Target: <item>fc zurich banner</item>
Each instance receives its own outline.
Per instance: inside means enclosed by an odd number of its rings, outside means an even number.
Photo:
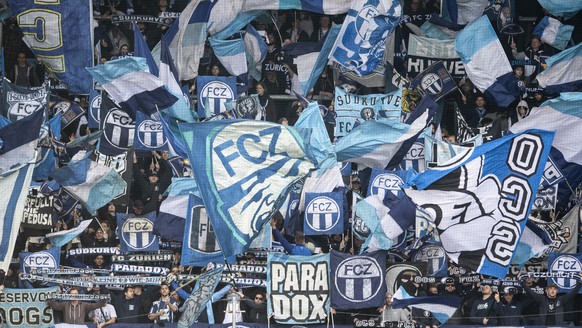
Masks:
[[[102,98],[101,93],[93,89],[89,92],[89,97],[88,120],[88,127],[92,129],[100,127],[100,112],[101,102]]]
[[[52,230],[53,226],[53,196],[44,196],[40,193],[40,197],[28,196],[22,220],[21,225],[25,227],[44,230]]]
[[[12,122],[14,122],[30,115],[39,110],[45,111],[45,118],[48,118],[48,97],[49,93],[48,88],[48,83],[38,88],[30,89],[13,84],[4,79],[2,80],[2,106],[0,106],[0,114],[7,118]]]
[[[148,214],[138,216],[130,214],[117,213],[117,223],[120,235],[121,252],[146,251],[155,251],[159,250],[159,244],[158,237],[152,233],[156,217],[155,211]]]
[[[428,262],[428,268],[427,275],[429,276],[440,277],[447,276],[448,262],[444,248],[440,245],[434,244],[424,244],[414,253],[413,260],[415,262]]]
[[[332,284],[330,284],[331,288],[331,308],[345,310],[375,307],[380,307],[385,303],[386,286],[384,278],[384,272],[386,268],[386,251],[379,251],[362,255],[351,255],[332,250],[330,255]]]
[[[414,78],[432,65],[438,61],[442,61],[444,66],[457,82],[466,75],[465,69],[461,60],[455,50],[455,46],[454,39],[444,40],[440,40],[423,37],[410,34],[409,39],[407,66],[407,70],[409,77]]]
[[[74,102],[51,94],[49,98],[49,106],[53,114],[62,113],[61,117],[62,127],[63,129],[69,125],[74,121],[83,115],[85,111],[81,106]]]
[[[450,74],[445,67],[442,61],[438,61],[420,73],[411,83],[412,87],[419,91],[422,96],[429,94],[437,101],[457,88],[457,85]]]
[[[237,94],[236,77],[210,76],[199,76],[197,79],[198,100],[197,104],[199,117],[210,117],[221,113],[227,111],[226,103],[235,101],[237,98]]]
[[[16,289],[6,288],[0,295],[0,317],[5,327],[19,327],[42,328],[47,328],[54,327],[54,318],[53,311],[47,303],[51,296],[58,291],[58,287],[51,287],[49,288],[21,289]]]
[[[353,1],[329,57],[339,64],[351,70],[355,70],[360,75],[366,75],[372,72],[377,66],[381,64],[384,58],[387,38],[394,30],[400,21],[403,9],[400,0],[358,0]]]
[[[416,189],[405,189],[405,193],[435,221],[443,247],[451,260],[461,266],[485,274],[502,278],[506,275],[512,256],[529,215],[551,147],[554,133],[540,130],[528,130],[522,133],[508,136],[462,152],[450,161],[418,175],[410,184],[415,185]]]
[[[548,257],[548,272],[556,272],[575,273],[577,274],[582,271],[582,254],[550,253]],[[563,278],[549,278],[548,286],[550,282],[557,284],[559,293],[567,293],[572,291],[576,286],[576,281],[579,279]],[[579,290],[578,294],[582,293]]]
[[[103,132],[99,144],[99,150],[102,154],[109,155],[118,155],[126,151],[133,146],[135,131],[135,121],[131,118],[129,114],[116,105],[109,97],[103,95],[100,110],[100,128]]]
[[[409,170],[411,169],[419,173],[423,173],[426,169],[425,152],[424,138],[419,138],[413,144],[409,150],[400,164],[398,168],[405,170]]]
[[[396,171],[389,171],[373,168],[370,177],[370,182],[368,186],[367,196],[376,195],[383,200],[385,199],[388,192],[399,198],[402,198],[403,194],[400,187],[415,176],[415,172],[411,170],[407,171],[398,170]]]
[[[292,256],[276,253],[269,253],[267,260],[268,274],[267,279],[268,309],[268,317],[273,317],[277,323],[286,324],[313,324],[325,322],[329,308],[329,285],[330,255],[326,254],[307,256]]]
[[[337,115],[334,136],[344,136],[350,132],[355,126],[356,120],[364,121],[372,119],[381,122],[391,124],[389,123],[400,122],[402,94],[402,90],[400,89],[390,94],[382,94],[356,95],[348,93],[341,88],[336,87],[335,92],[335,99],[334,106]]]
[[[304,232],[307,235],[321,235],[342,234],[344,231],[344,196],[343,192],[331,192],[327,193],[305,193],[305,209]]]
[[[210,221],[205,207],[201,199],[190,193],[189,200],[188,210],[185,226],[185,232],[183,236],[181,262],[182,266],[204,266],[211,262],[223,262],[223,256],[218,243],[215,232]]]
[[[55,74],[58,79],[66,84],[71,94],[88,94],[92,86],[92,78],[84,68],[93,66],[92,27],[89,23],[92,19],[92,5],[89,0],[79,1],[44,1],[22,0],[9,0],[9,5],[16,16],[17,22],[24,35],[27,44],[48,70]]]
[[[262,227],[280,207],[285,200],[291,184],[307,175],[315,167],[308,158],[304,140],[295,128],[267,122],[244,120],[219,120],[199,123],[180,124],[180,129],[187,145],[194,175],[199,184],[202,197],[223,253],[227,256],[239,254],[245,251],[252,240],[260,231]]]
[[[144,151],[159,151],[168,150],[168,141],[164,134],[162,124],[159,120],[155,120],[143,113],[139,111],[136,114],[136,118],[134,142],[134,149]]]
[[[59,269],[60,265],[60,248],[55,248],[57,247],[46,250],[32,253],[28,252],[23,252],[19,254],[20,260],[20,268],[21,272],[25,273],[29,273],[33,270],[48,269]]]

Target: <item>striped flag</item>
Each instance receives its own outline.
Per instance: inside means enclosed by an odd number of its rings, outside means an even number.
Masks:
[[[454,104],[455,116],[455,134],[458,143],[462,143],[470,139],[475,137],[475,133],[473,131],[469,126],[465,120],[456,103]]]
[[[135,21],[132,22],[133,29],[134,39],[134,56],[145,58],[149,69],[149,72],[154,75],[158,76],[159,72],[158,67],[154,59],[150,50],[147,45],[145,40],[138,27]]]
[[[570,41],[575,26],[565,25],[560,22],[560,21],[552,17],[546,16],[535,26],[532,34],[538,36],[544,42],[559,50],[564,50]]]
[[[408,294],[402,285],[393,296],[393,302],[392,304],[393,308],[398,308],[413,307],[422,309],[431,312],[441,324],[445,324],[458,308],[462,299],[456,296],[421,296],[415,297]]]
[[[248,24],[246,30],[246,32],[244,36],[244,40],[246,57],[250,75],[257,81],[261,80],[262,76],[261,73],[262,67],[262,63],[266,56],[268,51],[268,46],[263,38],[252,25]]]
[[[546,92],[550,94],[557,94],[567,92],[582,91],[582,77],[577,69],[570,69],[574,67],[582,67],[582,43],[579,44],[571,48],[565,50],[547,59],[546,60],[546,69],[537,75],[536,78],[540,87],[545,88]]]
[[[23,167],[28,163],[35,160],[36,156],[36,150],[42,123],[43,123],[44,111],[38,110],[33,114],[7,125],[0,129],[0,174]]]

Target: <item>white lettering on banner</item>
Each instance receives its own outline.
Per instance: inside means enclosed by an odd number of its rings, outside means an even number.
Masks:
[[[578,258],[574,256],[570,255],[558,255],[552,263],[549,271],[553,273],[557,271],[561,273],[577,273],[582,271],[582,264]],[[571,278],[570,279],[563,277],[557,277],[552,279],[560,288],[565,289],[570,289],[574,288],[576,284],[576,280]]]
[[[320,321],[326,318],[325,305],[329,296],[329,287],[328,274],[329,270],[328,263],[324,262],[313,264],[314,263],[271,262],[270,268],[271,276],[271,298],[274,315],[277,320],[291,320],[299,322],[305,321],[307,322]]]
[[[375,297],[382,288],[384,284],[383,270],[375,259],[371,257],[361,256],[357,256],[342,261],[338,266],[335,273],[335,288],[342,297],[352,302],[365,302]]]

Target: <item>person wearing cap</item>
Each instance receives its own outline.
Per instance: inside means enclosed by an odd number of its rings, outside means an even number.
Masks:
[[[481,283],[481,297],[476,297],[473,302],[471,309],[470,316],[470,324],[491,326],[497,324],[497,318],[500,311],[498,302],[496,302],[493,292],[492,287],[490,283]]]
[[[134,154],[134,165],[133,169],[134,181],[136,185],[141,192],[141,199],[140,199],[143,203],[143,214],[147,214],[151,212],[157,211],[159,207],[161,198],[161,190],[159,184],[159,177],[157,172],[155,171],[150,172],[147,176],[141,171],[138,162],[137,158]]]
[[[522,313],[524,309],[526,304],[525,302],[517,301],[515,299],[515,295],[516,291],[515,287],[505,287],[503,290],[503,294],[502,299],[499,295],[499,293],[495,293],[495,298],[496,302],[500,305],[500,309],[501,315],[499,319],[499,323],[504,326],[519,326],[523,325],[522,318]]]
[[[277,241],[281,243],[285,250],[289,255],[300,255],[309,256],[313,254],[312,251],[307,248],[305,244],[305,236],[303,232],[297,231],[295,233],[295,244],[293,244],[286,240],[286,239],[278,229],[277,229],[275,220],[271,220],[271,223],[273,235]]]
[[[536,324],[545,325],[564,325],[564,310],[567,303],[572,301],[582,286],[580,279],[576,279],[576,286],[571,291],[564,295],[558,296],[558,285],[554,283],[549,283],[545,290],[545,294],[538,294],[534,291],[522,280],[521,284],[531,299],[538,304],[539,312],[539,319]],[[582,278],[582,272],[578,273],[580,278]]]

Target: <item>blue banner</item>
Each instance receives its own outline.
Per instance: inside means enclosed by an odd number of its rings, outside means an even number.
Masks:
[[[0,108],[0,114],[7,118],[12,122],[15,122],[28,116],[38,111],[45,111],[44,119],[48,118],[48,97],[49,95],[48,84],[43,85],[42,87],[31,89],[19,86],[9,82],[5,78],[2,81],[2,102]]]
[[[326,193],[305,193],[305,209],[304,232],[307,235],[321,235],[342,234],[344,231],[344,194],[341,192],[330,192]]]
[[[100,127],[100,112],[101,102],[102,98],[101,93],[93,89],[89,92],[89,101],[88,116],[88,127],[92,129],[96,129]]]
[[[118,155],[123,153],[133,146],[135,133],[135,121],[131,118],[129,114],[119,107],[107,96],[103,96],[101,102],[100,111],[100,129],[104,131],[100,139],[98,149],[100,153],[110,156]]]
[[[416,77],[411,83],[412,87],[419,91],[422,96],[429,94],[437,101],[449,93],[457,89],[457,85],[451,75],[447,70],[442,61],[437,61],[418,75]]]
[[[117,222],[120,238],[119,237],[122,252],[144,251],[155,251],[159,250],[159,241],[157,236],[153,234],[153,229],[156,218],[156,212],[152,212],[147,214],[138,216],[130,214],[117,213]]]
[[[155,120],[141,112],[137,112],[136,115],[135,134],[134,139],[134,149],[137,150],[152,152],[150,151],[161,151],[168,150],[168,141],[163,131],[162,124],[159,120]]]
[[[60,266],[60,248],[52,248],[50,249],[32,253],[30,252],[24,252],[20,253],[20,272],[25,273],[29,273],[33,270],[48,269],[58,269]]]
[[[348,310],[383,306],[385,302],[386,286],[384,278],[384,273],[386,269],[386,251],[380,251],[358,255],[352,255],[339,252],[332,250],[330,256],[332,284],[330,282],[331,290],[331,306],[335,309],[341,309]]]
[[[416,175],[413,170],[405,171],[400,170],[394,171],[390,171],[373,168],[370,177],[370,182],[368,186],[367,196],[376,195],[383,200],[387,197],[388,191],[398,198],[402,198],[403,194],[400,187],[407,181],[408,181]]]
[[[0,295],[0,315],[6,327],[19,327],[42,328],[47,328],[54,327],[54,316],[53,311],[47,303],[50,298],[52,293],[56,293],[59,287],[51,287],[49,288],[21,289],[16,289],[6,288]]]
[[[330,282],[329,278],[330,262],[330,255],[326,254],[307,256],[293,256],[276,253],[269,253],[267,259],[268,276],[267,274],[268,317],[272,316],[277,323],[288,324],[305,324],[324,323],[329,312]]]
[[[548,272],[560,272],[569,273],[571,272],[578,273],[582,271],[582,254],[580,253],[575,254],[555,253],[550,253],[548,257]],[[558,287],[558,293],[567,293],[573,290],[576,286],[577,279],[563,278],[548,278],[548,285],[551,283],[555,283]],[[582,289],[577,293],[582,295]]]
[[[91,12],[92,8],[91,0],[69,2],[64,1],[8,0],[9,5],[16,16],[17,22],[24,35],[26,42],[35,54],[38,60],[42,61],[46,68],[53,73],[58,79],[66,84],[70,93],[75,94],[88,94],[92,87],[93,80],[85,68],[93,66],[92,24],[88,24],[92,18]]]
[[[210,76],[199,76],[197,79],[198,103],[197,101],[198,117],[207,118],[221,113],[227,110],[226,103],[237,100],[237,94],[236,77]]]

